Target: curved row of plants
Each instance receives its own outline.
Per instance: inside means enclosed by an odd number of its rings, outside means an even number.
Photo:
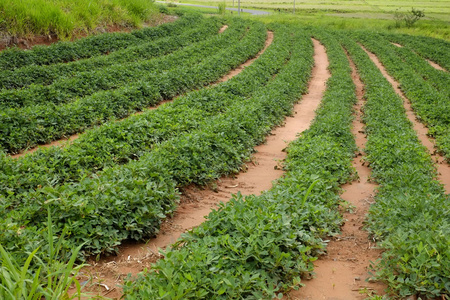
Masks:
[[[223,174],[237,171],[252,148],[236,147],[226,139],[227,127],[222,140],[217,140],[209,130],[213,123],[219,122],[216,118],[231,119],[236,112],[243,112],[242,102],[252,102],[247,97],[256,92],[261,93],[271,88],[265,86],[284,65],[293,48],[292,35],[279,31],[273,43],[258,60],[233,79],[214,88],[195,92],[169,105],[135,118],[135,123],[129,122],[127,126],[110,128],[111,134],[106,139],[108,147],[122,147],[136,138],[134,153],[138,153],[140,159],[121,166],[112,166],[95,175],[80,174],[79,182],[52,186],[51,182],[40,181],[43,186],[34,190],[24,191],[15,198],[11,195],[2,199],[2,215],[0,239],[8,250],[23,258],[24,253],[36,248],[42,241],[45,230],[42,226],[45,221],[47,208],[51,208],[54,231],[58,236],[65,228],[69,231],[63,243],[64,249],[71,249],[85,242],[82,254],[87,255],[105,252],[114,252],[122,240],[129,238],[138,240],[156,234],[162,219],[175,209],[178,197],[176,186],[191,182],[204,183]],[[103,133],[97,131],[97,136],[93,135],[78,144],[78,152],[83,144],[90,150],[96,147],[102,151]],[[90,158],[79,152],[72,166],[69,154],[59,162],[63,166],[70,164],[71,171],[76,170],[77,159]],[[151,122],[161,109],[163,116],[159,120],[170,119],[161,125]],[[97,138],[97,144],[89,149],[92,138]],[[139,131],[138,127],[149,122],[147,129]],[[126,135],[131,124],[134,128],[134,134]],[[137,149],[141,138],[148,141]],[[96,167],[92,165],[88,171],[95,172]],[[8,174],[19,178],[19,174]],[[127,139],[121,140],[125,133]],[[43,174],[35,174],[36,178]],[[187,109],[187,114],[181,114]]]
[[[59,42],[49,46],[35,46],[31,51],[25,51],[13,48],[0,52],[0,69],[7,70],[12,70],[30,65],[48,65],[58,63],[67,62],[79,59],[92,57],[106,54],[132,46],[136,46],[144,42],[153,40],[167,36],[180,33],[188,28],[194,26],[204,18],[199,14],[187,14],[175,22],[164,24],[160,26],[146,28],[128,33],[107,33],[89,37],[73,42]]]
[[[144,61],[176,51],[193,43],[204,40],[218,33],[219,27],[223,22],[216,18],[208,18],[196,23],[194,27],[190,26],[179,27],[181,29],[166,37],[148,41],[107,55],[97,56],[91,58],[79,60],[67,63],[61,63],[50,65],[32,65],[15,70],[5,71],[0,74],[0,85],[2,89],[0,92],[0,104],[12,106],[23,106],[22,102],[33,101],[39,102],[54,101],[53,97],[57,95],[59,99],[67,96],[56,94],[54,90],[58,85],[81,72],[91,72],[95,70],[100,72],[106,68],[120,64],[129,64],[133,62],[138,63]],[[30,86],[29,89],[13,90],[8,89],[22,88]],[[51,94],[46,98],[39,94]],[[68,96],[77,96],[77,94],[71,95]],[[45,86],[50,84],[54,84],[51,86]]]
[[[351,131],[352,107],[356,100],[353,83],[347,59],[339,44],[333,37],[322,31],[317,31],[313,34],[322,41],[327,48],[332,76],[327,83],[328,87],[312,127],[288,147],[288,157],[285,163],[286,175],[269,191],[260,196],[243,197],[239,194],[208,216],[207,221],[186,234],[170,249],[163,253],[165,257],[133,281],[128,281],[125,285],[126,299],[268,299],[281,298],[284,291],[299,287],[302,276],[313,271],[313,262],[326,246],[325,237],[338,233],[342,219],[337,208],[342,201],[339,196],[341,184],[353,180],[354,172],[351,163],[356,147]],[[241,114],[246,115],[237,124],[251,135],[259,130],[257,125],[270,127],[282,120],[284,114],[290,111],[292,104],[300,96],[298,86],[300,81],[305,87],[308,82],[301,80],[304,67],[304,51],[299,47],[298,52],[294,52],[288,67],[279,74],[270,93],[259,97]],[[266,119],[269,111],[279,116],[276,123],[260,121]],[[285,111],[280,115],[278,106],[285,106]],[[284,91],[292,89],[292,94],[286,96]],[[285,30],[302,31],[297,28],[291,27]]]
[[[428,59],[435,62],[445,69],[450,71],[450,55],[448,50],[450,47],[450,42],[443,40],[429,37],[419,36],[415,36],[400,34],[384,34],[388,40],[399,44],[410,49],[415,52]]]
[[[421,144],[404,111],[402,100],[359,45],[347,38],[342,37],[341,40],[354,61],[365,85],[367,103],[364,107],[364,119],[368,140],[365,151],[372,170],[372,176],[380,185],[376,197],[376,202],[371,206],[368,219],[368,226],[374,237],[381,241],[381,245],[385,250],[378,264],[376,276],[387,282],[392,291],[403,297],[417,294],[428,297],[449,297],[450,277],[450,226],[449,220],[450,198],[445,193],[442,185],[436,179],[436,170],[426,148]]]
[[[165,40],[154,43],[148,43],[153,47],[146,47],[146,58],[132,63],[130,58],[124,63],[117,62],[110,66],[97,69],[74,73],[69,77],[62,76],[49,85],[32,85],[27,88],[15,90],[2,90],[0,93],[0,108],[18,108],[35,105],[56,104],[58,105],[73,101],[76,97],[83,97],[91,95],[98,91],[116,89],[122,86],[138,80],[143,80],[151,74],[161,72],[168,69],[175,64],[179,64],[183,62],[173,62],[174,56],[164,52],[166,49],[175,50],[172,54],[176,54],[184,50],[184,46],[201,44],[201,40],[209,40],[216,35],[221,24],[217,19],[210,18],[208,22],[206,21],[202,23],[196,28],[182,35],[170,37],[170,41]],[[154,61],[165,60],[166,64],[161,64],[160,67],[155,69]],[[134,57],[139,57],[139,53],[129,52]],[[234,34],[238,37],[238,32]],[[174,49],[173,44],[177,44]]]
[[[177,95],[192,89],[200,88],[217,80],[227,72],[250,58],[255,56],[264,45],[267,35],[264,25],[260,23],[252,22],[249,31],[240,41],[225,48],[220,48],[214,53],[203,58],[201,62],[194,65],[189,60],[165,72],[157,73],[151,73],[143,78],[115,90],[107,91],[102,91],[63,105],[41,105],[14,110],[10,109],[0,113],[0,145],[6,152],[13,153],[40,144],[44,144],[62,137],[82,131],[88,128],[116,118],[122,118],[151,105],[155,105],[163,99],[171,99]]]
[[[421,76],[426,82],[430,84],[439,92],[446,98],[450,99],[450,73],[440,70],[438,70],[433,67],[424,59],[409,49],[404,47],[391,47],[389,51],[394,51],[403,61],[405,63],[416,73]],[[379,41],[388,43],[388,41],[380,36]]]
[[[63,148],[57,147],[43,148],[16,160],[5,155],[1,157],[1,169],[2,195],[17,197],[17,194],[42,186],[77,181],[94,172],[117,163],[122,164],[139,157],[144,152],[149,150],[154,144],[196,127],[199,121],[208,116],[224,110],[228,104],[230,95],[241,96],[249,96],[256,89],[267,82],[288,56],[289,52],[280,50],[280,42],[285,43],[287,48],[291,44],[285,35],[278,35],[273,45],[263,58],[258,60],[240,76],[220,85],[198,94],[194,93],[177,99],[173,102],[164,104],[156,110],[148,110],[139,115],[132,116],[120,122],[112,122],[88,131],[72,143]],[[266,62],[266,57],[270,57],[271,63]]]
[[[391,45],[382,42],[379,36],[374,34],[370,35],[361,35],[357,37],[364,45],[369,50],[375,53],[380,59],[383,64],[396,80],[400,82],[401,88],[405,95],[411,102],[413,108],[418,117],[422,120],[429,129],[429,133],[436,138],[436,143],[440,150],[445,154],[447,161],[450,161],[450,99],[445,93],[441,93],[432,87],[430,80],[424,80],[421,76],[414,72],[413,68],[410,64],[403,62],[401,58],[397,56]]]
[[[72,143],[63,148],[57,147],[43,148],[16,160],[3,155],[1,164],[2,186],[1,190],[4,196],[17,198],[19,194],[34,189],[40,186],[55,185],[66,182],[75,182],[97,171],[115,164],[124,164],[130,160],[139,158],[143,153],[151,149],[153,145],[195,128],[202,119],[225,110],[228,105],[238,97],[247,97],[263,85],[282,67],[283,63],[289,56],[288,50],[292,43],[287,35],[278,33],[274,41],[261,58],[257,60],[241,74],[224,83],[197,93],[191,93],[174,101],[161,106],[156,110],[148,110],[139,115],[131,116],[121,122],[112,122],[88,131]]]

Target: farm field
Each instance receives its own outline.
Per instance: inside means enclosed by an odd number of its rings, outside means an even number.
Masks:
[[[409,0],[399,1],[356,1],[352,0],[328,1],[305,1],[296,1],[295,6],[300,10],[320,10],[348,12],[370,12],[385,13],[393,11],[397,9],[406,10],[412,7],[419,9],[424,9],[429,13],[436,13],[445,14],[450,12],[449,4],[449,0],[431,1],[413,1]],[[243,7],[266,8],[293,8],[293,2],[289,1],[259,0],[244,0],[240,2]],[[210,3],[208,4],[219,3],[208,0],[201,1],[197,0],[192,2],[186,1],[182,1],[180,2],[195,3]],[[233,5],[233,1],[227,0],[226,3],[229,7]],[[234,1],[234,5],[237,5],[237,1]]]
[[[450,299],[450,77],[449,42],[444,39],[387,31],[311,26],[278,16],[238,18],[231,16],[207,16],[176,8],[177,21],[126,33],[109,33],[24,51],[15,49],[0,52],[0,299],[59,299],[84,293],[114,298],[137,299],[251,299],[339,297],[343,299],[402,299],[409,296],[424,299]],[[333,276],[335,268],[341,272],[339,282]]]

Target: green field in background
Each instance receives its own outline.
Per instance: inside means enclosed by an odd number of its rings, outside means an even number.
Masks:
[[[301,0],[294,3],[297,10],[310,11],[326,11],[332,13],[349,13],[349,17],[353,17],[353,14],[357,12],[363,12],[375,14],[383,14],[385,18],[392,16],[396,10],[404,12],[409,11],[413,8],[425,11],[427,19],[436,19],[446,21],[450,21],[450,0],[418,1],[405,0],[405,1],[398,0],[394,1],[373,1],[351,0],[327,1]],[[278,0],[241,0],[241,7],[248,8],[273,9],[292,9],[294,1]],[[201,0],[183,0],[179,1],[170,1],[172,2],[191,3],[209,5],[216,5],[221,1]],[[225,0],[227,7],[237,7],[237,0]]]

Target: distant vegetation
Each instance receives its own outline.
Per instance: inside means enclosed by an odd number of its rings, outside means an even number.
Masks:
[[[93,30],[100,26],[114,25],[127,26],[138,26],[150,19],[158,13],[157,7],[149,0],[79,0],[75,1],[71,0],[0,0],[0,31],[9,35],[24,36],[34,34],[54,34],[63,39],[69,38],[75,34],[84,32],[88,32]]]

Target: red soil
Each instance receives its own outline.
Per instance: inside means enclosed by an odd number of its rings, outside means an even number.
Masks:
[[[173,218],[169,219],[164,223],[158,236],[144,243],[129,243],[121,246],[119,255],[115,257],[102,258],[99,262],[90,262],[93,267],[83,269],[81,281],[86,280],[91,276],[96,277],[95,282],[101,282],[107,285],[111,290],[107,291],[105,287],[95,283],[93,291],[101,295],[116,298],[121,297],[121,290],[119,285],[129,272],[134,275],[146,268],[150,267],[151,263],[159,259],[158,249],[167,247],[178,239],[182,233],[202,223],[211,210],[217,208],[217,204],[228,201],[234,193],[240,192],[244,195],[259,194],[263,191],[271,188],[272,182],[283,175],[283,171],[278,168],[279,162],[286,157],[284,150],[289,142],[295,140],[298,134],[308,128],[315,115],[315,111],[319,105],[326,87],[325,83],[330,75],[327,69],[328,65],[325,49],[318,41],[313,40],[315,48],[314,58],[316,63],[312,73],[312,77],[309,86],[309,93],[302,98],[301,102],[295,105],[293,117],[287,118],[283,126],[274,129],[267,139],[265,143],[256,147],[257,151],[248,165],[246,171],[238,174],[234,177],[225,177],[218,180],[212,188],[204,189],[192,186],[183,190],[182,200]]]

